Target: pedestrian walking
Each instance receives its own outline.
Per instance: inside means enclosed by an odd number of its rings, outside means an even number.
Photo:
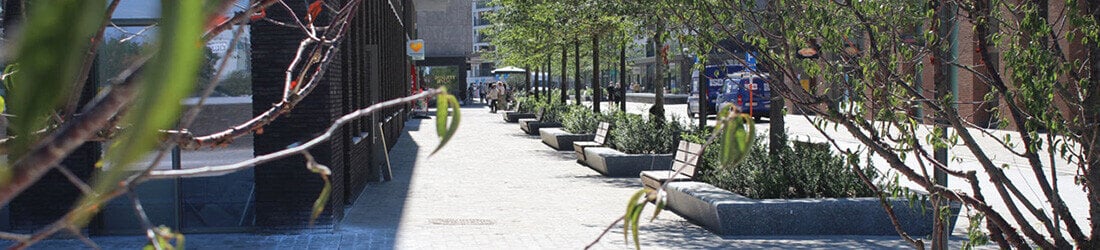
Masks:
[[[492,85],[492,87],[488,94],[490,110],[491,113],[496,113],[499,108],[500,103],[504,92],[503,83],[498,81]]]

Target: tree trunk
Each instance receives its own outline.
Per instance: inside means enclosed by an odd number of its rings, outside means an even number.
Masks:
[[[600,102],[602,101],[601,96],[602,95],[601,88],[600,78],[599,59],[600,49],[598,36],[593,36],[592,40],[593,44],[592,52],[593,52],[592,58],[593,64],[593,76],[591,85],[593,96],[592,95],[593,108],[594,113],[600,113]]]
[[[536,101],[539,97],[540,96],[538,87],[540,84],[541,77],[540,76],[541,72],[541,68],[540,67],[536,67],[534,78],[534,83],[531,87],[531,91]]]
[[[576,105],[582,105],[582,88],[581,83],[580,60],[581,55],[580,52],[580,41],[575,36],[574,45],[574,50],[575,54],[574,61],[574,96]]]
[[[532,78],[531,74],[535,73],[535,68],[531,68],[530,64],[526,65],[524,65],[528,72],[524,74],[524,80],[527,84],[528,85],[523,88],[527,90],[527,91],[528,96],[531,92],[531,86],[536,86],[532,84],[531,83]]]
[[[560,87],[560,100],[562,104],[566,104],[568,99],[567,90],[566,80],[567,70],[567,47],[564,43],[562,46],[561,63],[561,72],[559,85]]]
[[[785,102],[782,95],[773,94],[770,101],[769,116],[769,155],[773,157],[777,157],[787,143],[785,128],[784,112]],[[785,84],[784,74],[773,74],[769,84]]]
[[[627,42],[623,41],[620,46],[620,54],[619,77],[618,87],[616,90],[618,91],[619,105],[620,111],[626,112],[625,97],[626,99],[626,89],[628,85],[626,79],[626,43]]]
[[[665,31],[664,22],[658,19],[654,37],[654,44],[657,54],[656,54],[654,80],[653,89],[655,96],[654,104],[650,109],[651,118],[660,121],[664,121],[664,103],[665,73],[667,66],[668,53],[664,48],[664,39],[663,34]]]
[[[552,55],[548,55],[546,63],[547,67],[546,74],[546,83],[544,87],[547,103],[551,103],[552,101],[552,75],[551,77],[552,71]]]
[[[1082,146],[1087,162],[1085,172],[1087,173],[1085,184],[1088,190],[1089,210],[1091,221],[1091,232],[1089,243],[1078,246],[1084,249],[1095,249],[1100,248],[1100,222],[1096,222],[1100,219],[1100,169],[1096,169],[1100,164],[1100,132],[1090,126],[1086,126],[1081,133],[1086,139]],[[1100,60],[1100,43],[1092,40],[1091,45],[1087,44],[1084,45],[1088,54],[1088,59],[1090,71],[1088,96],[1084,99],[1085,109],[1084,120],[1090,124],[1095,124],[1100,121]],[[1087,6],[1081,14],[1092,19],[1097,23],[1100,23],[1100,2],[1094,1],[1084,1]]]

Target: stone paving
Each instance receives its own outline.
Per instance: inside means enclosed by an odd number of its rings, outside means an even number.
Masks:
[[[533,136],[524,135],[517,124],[503,122],[500,116],[479,105],[463,107],[462,125],[454,138],[438,155],[428,156],[438,143],[432,119],[411,120],[391,155],[394,181],[370,184],[334,232],[309,232],[265,235],[253,234],[187,234],[187,247],[200,249],[546,249],[579,249],[591,242],[613,221],[622,214],[628,197],[642,186],[637,178],[607,178],[575,162],[572,151],[555,151]],[[654,221],[641,223],[642,247],[648,249],[832,248],[861,249],[893,249],[910,247],[896,236],[855,236],[734,238],[717,236],[671,212],[664,212]],[[144,244],[144,238],[137,236],[92,237],[104,249],[137,248]],[[596,245],[595,249],[630,249],[634,246],[625,244],[621,226],[616,226]],[[44,249],[86,247],[76,239],[50,239],[34,247]],[[955,247],[962,241],[956,238],[952,242]]]

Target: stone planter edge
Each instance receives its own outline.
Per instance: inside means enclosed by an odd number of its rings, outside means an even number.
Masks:
[[[725,236],[782,236],[805,235],[898,235],[877,198],[768,199],[751,199],[702,182],[673,182],[666,186],[668,209],[701,226],[717,234]],[[892,205],[905,231],[916,238],[931,235],[933,214],[930,209],[921,210],[918,206],[910,207],[907,199],[894,198],[888,200]],[[953,228],[960,209],[960,203],[951,204],[950,228]]]

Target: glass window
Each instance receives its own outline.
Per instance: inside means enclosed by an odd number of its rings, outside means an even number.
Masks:
[[[185,179],[174,181],[151,182],[138,188],[142,198],[151,217],[158,218],[155,222],[170,225],[177,225],[184,233],[205,232],[246,231],[254,225],[254,175],[251,170],[221,176]],[[186,109],[198,103],[199,91],[213,82],[219,83],[211,96],[206,100],[202,111],[188,129],[196,135],[206,135],[227,129],[252,118],[251,89],[251,46],[249,29],[245,27],[239,41],[232,43],[235,27],[212,38],[205,46],[205,60],[198,73],[200,78],[195,84],[195,96],[182,101]],[[100,87],[110,84],[109,80],[124,70],[135,59],[144,52],[146,44],[156,39],[156,22],[160,12],[160,0],[122,0],[112,20],[113,25],[106,29],[97,60],[96,74]],[[247,135],[236,140],[227,147],[214,150],[183,151],[178,155],[181,165],[175,167],[170,158],[166,157],[156,165],[157,169],[186,168],[228,164],[253,158],[253,135]],[[105,214],[117,214],[121,220],[132,220],[132,211],[125,199],[112,201],[114,211],[105,211]],[[130,229],[141,229],[130,221],[117,222],[107,221],[105,228],[107,232],[124,232]],[[240,11],[248,4],[248,0],[238,0],[226,15]],[[148,166],[154,157],[150,154],[136,166]],[[221,75],[215,74],[222,65],[225,69]]]

